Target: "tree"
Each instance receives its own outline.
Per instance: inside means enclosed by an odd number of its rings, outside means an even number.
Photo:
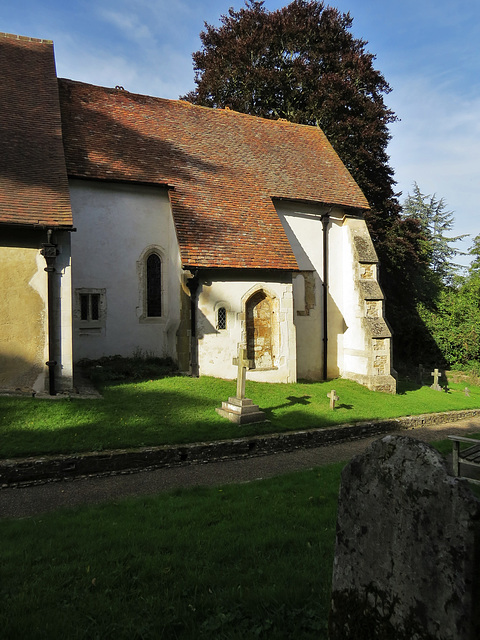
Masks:
[[[381,275],[389,309],[387,313],[397,335],[401,335],[400,326],[409,310],[413,314],[417,291],[421,290],[419,278],[427,264],[422,253],[420,224],[415,220],[402,218],[398,195],[394,191],[395,182],[386,149],[390,138],[388,125],[396,120],[395,114],[385,106],[384,98],[391,90],[383,75],[374,68],[375,57],[366,50],[367,41],[353,37],[350,31],[353,21],[349,13],[344,14],[315,0],[294,0],[288,5],[272,12],[266,11],[263,1],[247,0],[244,8],[221,16],[219,27],[206,24],[200,35],[203,48],[193,54],[196,89],[182,98],[196,104],[218,108],[229,107],[238,111],[266,118],[284,118],[292,122],[321,127],[336,151],[366,196],[372,209],[365,216],[382,265]]]
[[[446,365],[451,366],[465,365],[480,360],[480,307],[478,303],[478,299],[473,296],[470,287],[464,285],[458,289],[446,287],[440,291],[434,309],[419,304],[419,311],[422,318],[440,350]]]
[[[454,221],[453,212],[447,211],[444,199],[438,199],[435,194],[426,196],[421,192],[418,183],[414,182],[413,194],[408,194],[403,205],[404,218],[418,220],[425,237],[423,250],[434,275],[445,284],[452,284],[455,275],[458,271],[459,265],[451,261],[457,255],[463,253],[451,245],[464,238],[469,234],[450,236],[446,235],[452,228]]]
[[[469,269],[469,272],[472,277],[480,277],[480,234],[474,238],[472,247],[470,248],[468,252],[473,258],[472,262]]]

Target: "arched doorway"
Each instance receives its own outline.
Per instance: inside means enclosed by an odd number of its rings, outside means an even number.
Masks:
[[[274,368],[274,362],[275,358],[273,334],[274,318],[273,299],[262,290],[253,294],[246,302],[246,325],[247,347],[247,356],[252,364],[252,368],[259,369],[269,369]]]

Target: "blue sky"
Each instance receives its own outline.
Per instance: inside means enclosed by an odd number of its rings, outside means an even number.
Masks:
[[[443,197],[449,210],[454,211],[455,225],[451,235],[472,234],[460,246],[465,250],[480,230],[480,1],[465,0],[461,3],[451,0],[333,0],[329,3],[343,12],[349,11],[354,20],[352,34],[368,41],[367,50],[376,55],[375,67],[381,71],[393,89],[385,101],[401,120],[391,125],[392,140],[388,149],[398,188],[405,197],[416,180],[423,193]],[[0,9],[0,31],[54,40],[58,76],[106,86],[121,85],[131,91],[175,99],[195,87],[191,53],[200,48],[199,34],[205,21],[214,25],[230,6],[240,9],[244,0],[3,0]],[[276,0],[266,0],[265,7],[272,10],[289,3]],[[459,262],[468,263],[468,258],[459,258]]]

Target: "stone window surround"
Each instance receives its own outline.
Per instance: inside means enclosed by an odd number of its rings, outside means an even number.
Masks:
[[[74,290],[74,316],[77,328],[80,334],[99,334],[103,333],[105,329],[107,308],[106,303],[106,288],[93,288],[81,287]],[[88,296],[88,315],[90,315],[91,309],[91,296],[98,296],[97,318],[93,319],[90,317],[82,320],[81,313],[82,304],[81,301],[83,296]]]
[[[140,312],[138,319],[140,323],[151,324],[164,324],[166,321],[167,298],[166,275],[166,262],[164,249],[158,245],[148,245],[143,251],[137,263],[137,271],[139,282],[139,296],[140,298],[138,308]],[[157,255],[161,263],[161,316],[147,316],[147,260],[153,254]]]
[[[230,330],[230,307],[228,303],[222,300],[216,303],[214,308],[215,318],[215,328],[217,332],[226,331]],[[220,328],[220,317],[222,308],[224,315],[224,326]]]

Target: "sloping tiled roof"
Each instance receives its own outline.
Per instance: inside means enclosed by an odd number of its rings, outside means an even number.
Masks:
[[[171,185],[170,196],[184,266],[295,269],[296,261],[271,198],[285,198],[368,209],[367,201],[319,128],[263,119],[227,110],[218,110],[195,106],[185,102],[155,98],[60,79],[60,96],[67,169],[70,176],[100,179],[135,181]]]
[[[52,42],[0,33],[0,223],[57,226],[72,226],[72,218],[62,140],[57,80],[56,76]]]

